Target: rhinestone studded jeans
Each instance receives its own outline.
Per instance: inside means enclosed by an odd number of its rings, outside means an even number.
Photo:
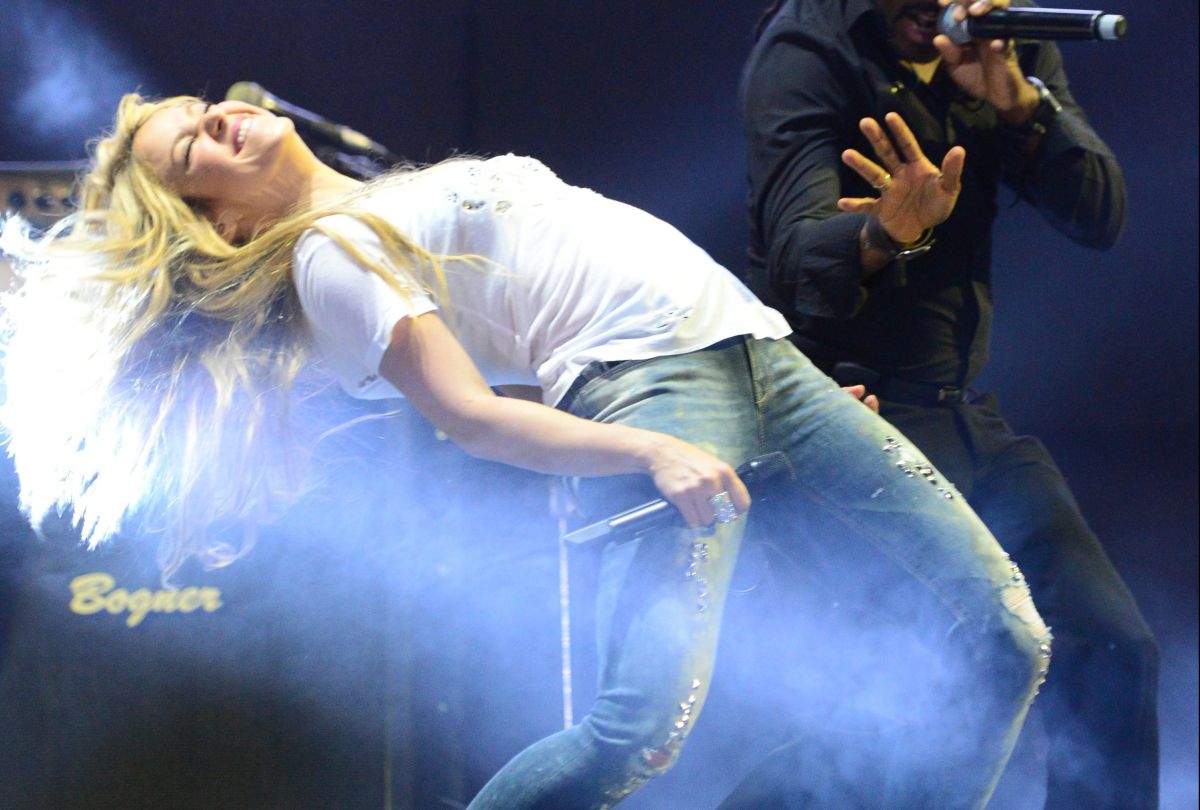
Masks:
[[[834,531],[861,536],[936,600],[973,676],[955,682],[961,692],[951,704],[959,714],[944,720],[957,731],[924,766],[884,775],[873,795],[878,807],[975,808],[985,805],[1049,663],[1050,635],[1033,606],[1022,576],[960,496],[900,433],[837,387],[786,341],[739,339],[685,355],[590,368],[566,405],[572,413],[589,419],[652,429],[684,438],[735,465],[766,451],[785,451],[798,478],[770,507],[794,515],[795,542],[821,542]],[[471,810],[609,808],[673,764],[695,723],[708,692],[723,608],[744,530],[754,531],[754,507],[746,518],[701,535],[683,527],[608,545],[603,552],[596,610],[599,669],[597,700],[579,724],[535,743],[510,761],[472,801]],[[582,511],[595,520],[657,495],[645,476],[619,476],[576,481]],[[847,775],[847,792],[880,777],[867,772]]]

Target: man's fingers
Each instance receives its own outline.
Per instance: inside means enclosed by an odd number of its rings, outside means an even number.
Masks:
[[[872,394],[866,394],[866,386],[861,384],[846,386],[841,386],[843,391],[860,401],[873,412],[878,414],[879,410],[879,403],[877,397]]]
[[[934,38],[933,43],[940,53],[945,61],[947,68],[953,68],[960,64],[964,56],[964,49],[956,44],[943,34],[939,34]]]
[[[902,163],[892,146],[890,139],[876,120],[871,118],[863,118],[860,122],[860,129],[871,144],[873,149],[885,168],[890,172],[894,172]]]
[[[974,15],[986,14],[995,8],[1008,8],[1011,0],[938,0],[938,5],[943,8],[952,5],[958,6],[954,13],[956,17],[961,14],[963,19],[968,13]]]
[[[854,149],[847,149],[842,154],[843,162],[851,168],[872,186],[881,190],[886,188],[891,181],[891,174],[886,170]]]
[[[840,198],[837,203],[839,210],[852,213],[873,214],[876,206],[878,202],[878,198]]]
[[[853,169],[860,174],[867,172],[887,173],[887,172],[856,149],[847,149],[842,152],[842,159],[845,164]]]
[[[977,16],[987,14],[995,8],[1007,6],[1007,2],[1002,2],[999,0],[978,0],[969,4],[967,10],[970,15]]]
[[[955,146],[948,151],[942,163],[941,169],[942,177],[941,181],[943,190],[949,193],[955,193],[959,188],[965,160],[966,153],[964,148],[960,146]]]
[[[920,162],[924,156],[914,135],[901,116],[893,112],[889,112],[885,119],[895,138],[896,142],[904,155],[906,162]]]

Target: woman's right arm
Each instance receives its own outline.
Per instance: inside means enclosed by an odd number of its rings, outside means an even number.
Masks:
[[[751,498],[731,466],[696,446],[666,434],[621,425],[592,422],[535,402],[496,396],[459,343],[436,313],[401,318],[393,329],[390,342],[380,362],[379,373],[397,388],[425,417],[471,455],[547,474],[579,476],[601,476],[634,473],[650,474],[661,495],[677,507],[689,525],[699,526],[713,523],[713,509],[708,500],[719,492],[728,491],[739,514],[748,510]]]

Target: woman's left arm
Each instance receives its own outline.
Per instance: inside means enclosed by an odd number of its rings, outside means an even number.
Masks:
[[[720,492],[728,492],[739,513],[748,510],[751,498],[730,464],[689,443],[666,434],[620,425],[591,422],[533,401],[496,396],[460,344],[435,312],[400,319],[393,329],[391,340],[380,362],[379,373],[394,385],[425,417],[471,455],[548,474],[590,476],[642,473],[650,475],[661,494],[678,508],[689,525],[699,526],[713,523],[713,508],[708,499]]]

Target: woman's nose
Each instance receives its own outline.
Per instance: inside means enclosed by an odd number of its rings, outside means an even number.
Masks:
[[[212,104],[205,111],[201,117],[200,125],[202,130],[215,140],[219,140],[225,128],[227,111],[224,104]]]

